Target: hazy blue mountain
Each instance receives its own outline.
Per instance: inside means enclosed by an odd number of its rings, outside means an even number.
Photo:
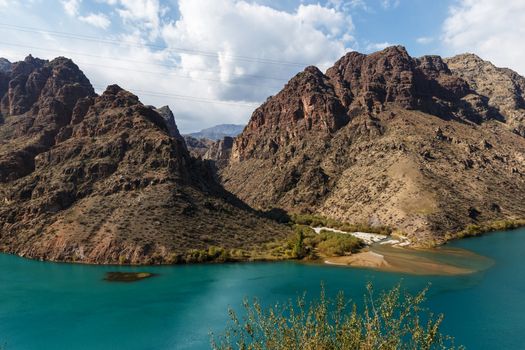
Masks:
[[[0,56],[0,72],[6,72],[11,70],[11,62],[4,58],[1,58]]]
[[[207,138],[213,140],[219,140],[227,136],[234,137],[241,133],[246,125],[228,124],[221,124],[212,127],[201,130],[201,131],[188,134],[190,136],[197,138]]]

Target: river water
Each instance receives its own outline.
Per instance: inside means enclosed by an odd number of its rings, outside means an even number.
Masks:
[[[463,344],[469,349],[525,349],[525,228],[454,242],[449,247],[466,249],[489,258],[492,262],[489,268],[470,274],[446,276],[395,273],[364,269],[292,262],[173,266],[165,267],[125,267],[64,264],[34,261],[0,253],[0,343],[7,350],[32,349],[209,349],[209,333],[223,330],[228,319],[227,310],[229,306],[239,311],[243,297],[257,297],[267,305],[297,297],[306,291],[308,296],[317,296],[323,281],[330,296],[341,290],[356,301],[362,300],[367,282],[373,281],[375,289],[390,288],[401,280],[404,287],[414,292],[432,282],[427,306],[435,312],[445,314],[443,332],[454,336],[457,344]],[[159,274],[152,278],[130,283],[105,282],[104,277],[108,271],[147,271]],[[451,256],[449,262],[455,264],[458,256]]]

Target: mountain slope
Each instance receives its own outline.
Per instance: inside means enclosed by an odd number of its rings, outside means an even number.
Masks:
[[[349,222],[390,226],[405,233],[421,245],[442,240],[446,233],[460,230],[469,224],[502,219],[525,218],[525,139],[514,132],[523,126],[519,118],[507,118],[510,112],[499,107],[489,90],[479,88],[436,55],[412,59],[403,47],[392,47],[370,55],[350,52],[324,74],[314,67],[309,67],[292,79],[281,92],[270,98],[254,112],[243,133],[236,138],[228,165],[220,171],[224,186],[252,206],[265,209],[277,207],[296,212],[313,212]]]
[[[12,72],[3,74],[0,78],[8,81],[7,85],[0,86],[2,122],[0,128],[0,250],[29,257],[60,261],[77,261],[93,263],[165,263],[206,259],[202,252],[197,254],[194,249],[207,250],[210,246],[248,250],[288,234],[286,228],[262,217],[227,192],[214,180],[214,176],[207,164],[191,158],[175,126],[170,124],[155,110],[141,104],[137,97],[115,85],[111,86],[100,96],[96,96],[88,80],[72,61],[61,57],[50,62],[29,57],[24,61],[13,64]]]

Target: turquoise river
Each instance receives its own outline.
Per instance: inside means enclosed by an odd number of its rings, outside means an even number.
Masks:
[[[307,291],[309,296],[317,296],[323,280],[329,295],[343,289],[346,295],[358,301],[362,300],[366,281],[372,281],[376,289],[390,288],[401,280],[404,287],[415,292],[432,283],[427,304],[433,311],[445,314],[443,331],[456,337],[456,344],[463,344],[469,349],[525,349],[525,229],[521,229],[455,242],[451,246],[466,249],[490,258],[494,263],[490,268],[472,274],[452,276],[425,276],[382,272],[374,270],[292,262],[152,267],[126,267],[62,264],[34,261],[8,255],[0,255],[0,348],[8,350],[61,349],[209,349],[209,331],[220,332],[228,319],[227,310],[229,306],[239,310],[243,297],[258,297],[266,304],[286,301]],[[132,283],[107,282],[103,279],[107,271],[145,271],[157,273],[155,277]]]

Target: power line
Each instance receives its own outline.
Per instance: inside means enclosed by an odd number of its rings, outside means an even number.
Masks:
[[[143,90],[130,88],[125,88],[128,90],[137,92],[143,95],[157,97],[167,97],[175,99],[179,99],[192,102],[197,102],[227,105],[241,107],[247,107],[254,108],[258,107],[258,104],[240,103],[209,99],[205,98],[201,98],[194,96],[183,95],[177,94],[171,94],[159,92]],[[96,85],[92,85],[97,89],[101,90],[105,90],[106,86]],[[94,64],[89,64],[91,65],[100,66],[104,67],[105,66]],[[28,47],[26,46],[13,44],[16,46]],[[130,71],[136,71],[138,70],[124,69]],[[154,72],[145,72],[148,73],[156,73]],[[192,77],[188,77],[186,78],[193,79]],[[165,74],[160,72],[157,74]],[[1,41],[0,44],[4,44]],[[113,68],[118,68],[116,67],[110,67]]]
[[[185,79],[206,81],[219,83],[227,85],[242,85],[260,87],[262,86],[277,89],[281,88],[281,86],[271,85],[265,85],[257,84],[246,82],[232,82],[224,81],[217,79],[204,78],[194,77],[186,75],[180,75],[175,73],[167,72],[156,72],[148,71],[133,69],[129,69],[122,67],[109,66],[97,64],[88,63],[80,61],[75,61],[75,63],[85,66],[92,66],[104,68],[114,69],[135,72],[140,73],[153,74],[165,76],[167,75]]]
[[[145,90],[130,88],[126,88],[127,91],[141,93],[139,94],[143,95],[158,97],[167,97],[171,98],[184,100],[188,101],[197,102],[227,105],[241,107],[245,107],[258,108],[259,104],[241,103],[224,101],[198,97],[185,95],[165,93]],[[92,85],[97,89],[102,91],[106,89],[106,87],[101,85]]]
[[[108,56],[93,55],[93,54],[78,52],[65,50],[45,48],[18,44],[0,41],[0,44],[10,46],[44,51],[72,55],[77,55],[96,58],[109,60],[143,64],[163,67],[170,68],[174,68],[174,64],[167,64],[155,62],[148,62],[136,60],[127,59],[123,58],[116,58]],[[246,77],[261,79],[281,81],[287,81],[287,79],[257,75],[246,74],[238,73],[233,72],[232,74],[239,76]],[[216,70],[212,70],[192,69],[195,71],[213,73],[219,73],[221,72]]]
[[[46,34],[61,37],[79,40],[95,42],[104,44],[117,45],[121,46],[124,45],[132,47],[147,47],[170,52],[175,52],[208,57],[218,57],[218,54],[213,52],[186,48],[161,46],[161,45],[137,43],[136,42],[101,39],[96,37],[62,32],[57,31],[43,30],[38,28],[21,26],[3,23],[0,23],[0,26],[11,30],[34,33]],[[228,54],[222,56],[235,60],[267,64],[303,67],[309,65],[308,64],[255,57],[232,55],[226,55]]]

